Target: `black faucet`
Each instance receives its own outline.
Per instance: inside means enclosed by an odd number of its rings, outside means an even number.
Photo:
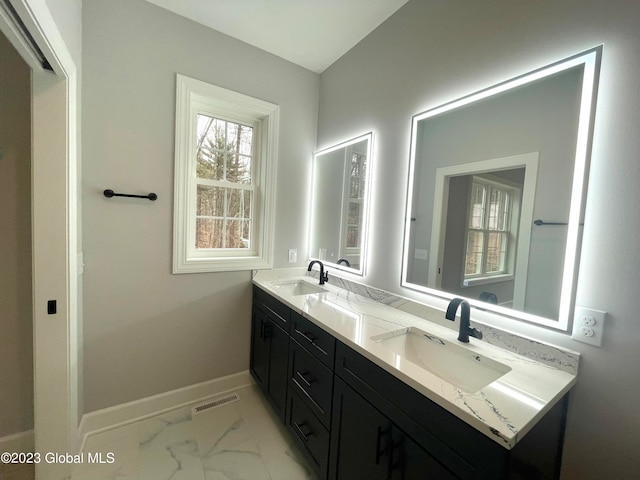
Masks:
[[[320,267],[319,284],[322,285],[326,282],[328,281],[328,272],[324,272],[324,266],[322,262],[318,260],[314,260],[312,261],[311,261],[308,267],[308,272],[312,271],[312,266],[317,263]]]
[[[338,265],[343,264],[347,267],[350,268],[351,266],[349,261],[345,259],[339,259],[337,262]]]
[[[468,302],[460,298],[456,297],[451,300],[447,309],[445,316],[446,319],[454,321],[458,307],[461,305],[460,324],[458,340],[465,343],[469,343],[469,335],[482,340],[482,332],[481,332],[474,328],[470,327],[470,307]]]

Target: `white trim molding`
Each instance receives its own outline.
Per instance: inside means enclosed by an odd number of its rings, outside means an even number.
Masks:
[[[78,431],[78,436],[81,442],[81,451],[88,436],[96,434],[122,426],[169,411],[203,401],[203,400],[241,388],[255,384],[248,370],[196,384],[100,410],[83,415]]]
[[[176,84],[175,172],[173,274],[260,269],[271,268],[273,263],[273,245],[275,214],[276,171],[278,151],[279,125],[279,106],[262,100],[178,74]],[[231,121],[258,126],[255,130],[258,134],[255,140],[258,147],[254,154],[254,166],[252,170],[252,180],[255,184],[253,222],[253,239],[250,251],[239,252],[235,249],[210,249],[195,249],[196,205],[197,187],[195,178],[196,164],[195,140],[196,136],[196,119],[198,112]]]
[[[6,436],[0,438],[0,452],[16,452],[18,453],[35,452],[35,445],[34,430],[29,430],[27,431],[21,432]]]

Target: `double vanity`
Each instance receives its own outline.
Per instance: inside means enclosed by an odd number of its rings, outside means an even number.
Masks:
[[[384,293],[334,277],[322,285],[301,268],[257,272],[254,279],[251,351],[251,373],[308,459],[319,479],[484,479],[516,478],[521,479],[558,478],[568,394],[576,380],[578,358],[573,353],[477,325],[485,334],[484,341],[471,337],[469,344],[458,341],[458,331],[429,320],[445,313],[423,306],[423,314],[416,315],[418,308],[405,299],[381,299]]]

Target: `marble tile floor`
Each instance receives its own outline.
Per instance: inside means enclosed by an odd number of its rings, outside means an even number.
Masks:
[[[0,480],[35,480],[35,469],[33,464],[6,464],[0,463]]]
[[[239,400],[221,405],[193,415],[190,407],[181,408],[131,424],[88,437],[83,448],[84,462],[75,467],[71,480],[300,480],[316,480],[314,475],[283,425],[276,416],[266,400],[254,385],[234,391],[239,394]],[[102,453],[103,460],[109,460],[108,454],[112,454],[114,463],[92,464],[86,460],[88,454]]]

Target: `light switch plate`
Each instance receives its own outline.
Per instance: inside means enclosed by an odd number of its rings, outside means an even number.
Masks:
[[[289,249],[288,252],[288,262],[291,263],[296,263],[297,261],[297,249]]]
[[[584,307],[576,306],[575,309],[572,335],[572,339],[585,343],[600,347],[602,345],[606,312],[601,311]]]
[[[424,249],[418,249],[416,248],[414,253],[414,257],[415,259],[424,260],[428,260],[428,250]]]

